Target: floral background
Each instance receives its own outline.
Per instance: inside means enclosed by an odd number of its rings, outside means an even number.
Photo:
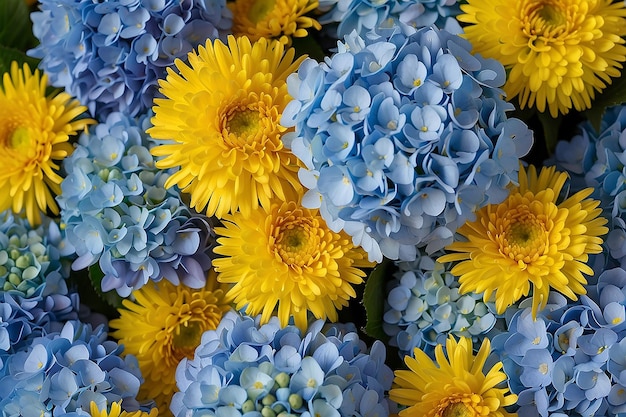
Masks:
[[[0,305],[0,413],[4,416],[180,417],[583,416],[626,416],[626,76],[626,2],[605,0],[2,0],[0,7]]]

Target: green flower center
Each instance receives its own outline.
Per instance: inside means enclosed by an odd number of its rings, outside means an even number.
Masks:
[[[297,265],[304,266],[310,258],[311,245],[312,246],[308,228],[301,225],[288,225],[284,230],[281,230],[281,232],[276,243],[276,248],[283,262],[289,265]]]
[[[258,111],[249,110],[235,111],[226,123],[226,127],[229,132],[239,137],[253,136],[257,133],[260,127],[260,117]]]
[[[173,338],[172,345],[177,351],[188,357],[193,355],[195,348],[199,345],[203,331],[202,326],[197,322],[193,321],[185,323],[187,325],[179,325]]]
[[[548,220],[545,215],[525,204],[521,204],[516,207],[511,207],[503,214],[503,218],[498,220],[500,231],[495,234],[495,238],[498,243],[501,254],[517,263],[521,269],[525,269],[529,264],[535,261],[544,254],[545,249],[549,244],[549,231],[546,223]]]
[[[538,11],[538,15],[550,26],[559,26],[565,23],[566,19],[561,9],[553,4],[547,3],[542,6]]]
[[[27,149],[31,147],[32,142],[30,133],[28,128],[24,127],[18,127],[12,132],[10,139],[10,147],[17,150],[22,149]]]
[[[258,0],[253,2],[249,9],[248,14],[248,19],[255,24],[262,20],[274,9],[275,5],[275,0]]]

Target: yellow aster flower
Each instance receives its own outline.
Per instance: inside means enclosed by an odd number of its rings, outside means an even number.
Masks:
[[[264,38],[278,39],[285,44],[291,44],[291,37],[307,37],[307,29],[312,27],[317,30],[321,30],[321,25],[313,18],[305,16],[319,7],[319,0],[235,0],[227,4],[233,14],[233,33],[237,36],[246,36],[254,41]]]
[[[464,35],[473,45],[475,52],[498,60],[510,71],[504,89],[509,97],[517,96],[521,107],[535,107],[542,113],[547,107],[551,115],[566,114],[573,107],[578,110],[588,109],[596,93],[603,90],[611,82],[611,78],[620,76],[622,64],[626,59],[626,49],[623,38],[626,34],[626,7],[623,1],[601,0],[470,0],[460,8],[464,11],[457,19],[468,24]]]
[[[297,69],[304,56],[294,60],[295,52],[292,48],[285,50],[281,42],[262,39],[253,44],[245,37],[237,38],[229,36],[227,46],[218,40],[199,48],[198,54],[189,54],[190,67],[178,60],[176,64],[180,75],[169,69],[167,79],[160,82],[165,99],[155,99],[153,126],[147,131],[155,138],[172,140],[152,149],[153,155],[165,157],[157,162],[157,168],[181,167],[167,180],[166,187],[177,185],[191,196],[191,206],[221,219],[226,213],[239,210],[247,215],[261,207],[269,207],[272,199],[277,198],[284,201],[297,200],[302,191],[297,175],[299,165],[294,155],[285,148],[281,139],[287,130],[278,123],[283,111],[291,98],[287,92],[286,78]]]
[[[157,408],[152,408],[149,413],[141,411],[136,411],[132,412],[122,411],[121,402],[115,402],[111,404],[110,411],[105,410],[100,410],[95,402],[92,401],[90,404],[90,413],[91,417],[158,417],[159,413]]]
[[[269,211],[259,210],[247,217],[237,213],[224,217],[224,227],[216,228],[218,246],[213,251],[225,257],[214,259],[213,263],[218,273],[218,281],[234,285],[227,293],[228,300],[234,300],[237,309],[246,308],[246,313],[253,315],[262,314],[261,322],[266,323],[273,314],[276,306],[281,325],[287,325],[291,316],[295,321],[295,325],[305,330],[308,322],[307,311],[319,319],[337,320],[337,310],[348,304],[348,299],[357,296],[352,286],[362,283],[365,273],[357,267],[371,266],[363,249],[354,247],[349,236],[342,232],[336,233],[329,229],[317,211],[302,208],[291,202],[273,206]]]
[[[123,300],[123,308],[119,309],[120,317],[110,321],[111,328],[116,329],[112,334],[125,348],[124,353],[135,355],[145,381],[140,387],[140,396],[144,399],[154,399],[160,410],[169,410],[169,402],[173,393],[176,389],[175,369],[182,358],[193,358],[195,348],[199,345],[203,331],[216,329],[223,314],[231,308],[225,300],[223,286],[216,281],[216,272],[212,271],[207,279],[207,285],[202,289],[191,289],[181,284],[176,286],[164,279],[152,285],[146,285],[132,293],[133,301],[129,299]]]
[[[47,75],[40,76],[39,70],[32,72],[26,63],[21,70],[15,60],[11,65],[10,73],[3,74],[3,84],[0,90],[0,168],[0,187],[3,191],[0,195],[0,211],[11,209],[15,214],[24,211],[31,225],[41,224],[41,212],[45,213],[48,209],[55,214],[60,213],[54,197],[60,193],[60,184],[63,178],[59,174],[59,162],[74,150],[68,139],[94,121],[87,119],[75,119],[87,109],[65,92],[54,95],[46,96]]]
[[[544,167],[538,175],[534,167],[530,166],[528,172],[521,166],[519,176],[519,186],[512,189],[508,198],[503,203],[488,205],[477,211],[475,221],[465,223],[457,232],[465,237],[465,241],[456,241],[446,247],[447,251],[456,252],[439,257],[438,262],[458,262],[450,272],[459,277],[460,293],[484,293],[484,300],[488,300],[495,291],[496,312],[502,313],[523,296],[527,296],[532,283],[532,313],[535,318],[537,311],[546,305],[550,289],[558,291],[573,300],[577,300],[577,295],[585,293],[586,277],[582,274],[593,275],[593,270],[587,265],[588,255],[602,252],[603,235],[608,233],[607,220],[601,216],[599,201],[587,198],[594,189],[587,188],[559,202],[559,198],[568,174],[555,171],[555,167]]]
[[[450,335],[446,342],[447,358],[440,343],[435,348],[436,365],[423,351],[417,348],[414,351],[414,358],[406,355],[405,362],[409,370],[395,370],[394,386],[389,393],[390,399],[408,407],[400,411],[399,417],[495,417],[516,416],[502,408],[514,404],[517,400],[517,396],[509,392],[508,388],[497,388],[508,378],[502,370],[502,362],[497,362],[485,375],[483,369],[490,350],[490,343],[488,339],[484,340],[476,356],[473,355],[471,338],[461,338],[458,342]]]

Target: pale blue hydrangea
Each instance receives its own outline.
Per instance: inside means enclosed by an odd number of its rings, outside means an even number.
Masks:
[[[40,44],[29,52],[31,56],[41,58],[40,68],[47,74],[52,85],[62,88],[89,108],[91,115],[102,120],[110,112],[120,111],[132,116],[143,113],[152,106],[153,98],[157,95],[158,79],[165,78],[166,70],[177,59],[186,60],[187,54],[208,39],[225,38],[232,25],[232,17],[225,0],[108,0],[104,1],[80,0],[39,0],[39,11],[32,12],[33,31]]]
[[[66,243],[57,222],[49,217],[43,216],[41,225],[33,227],[24,219],[14,215],[9,211],[0,214],[3,220],[0,224],[0,290],[25,299],[29,299],[43,294],[60,293],[68,293],[64,280],[69,276],[71,257],[67,257]],[[49,279],[50,288],[46,290]]]
[[[444,344],[450,333],[458,337],[468,337],[479,343],[493,328],[500,316],[495,313],[494,302],[485,303],[481,294],[471,293],[459,294],[459,282],[450,272],[451,264],[439,264],[436,260],[419,250],[417,259],[412,262],[397,262],[393,277],[387,284],[386,296],[383,319],[383,329],[390,338],[389,344],[398,348],[400,356],[412,355],[415,347],[432,355],[437,344]]]
[[[601,266],[626,266],[626,110],[626,106],[616,106],[607,109],[601,120],[600,130],[596,130],[588,120],[578,126],[579,132],[570,140],[564,140],[557,143],[554,155],[547,163],[556,165],[558,169],[568,172],[571,177],[571,190],[575,192],[591,186],[594,190],[591,197],[599,200],[605,216],[610,219],[608,226],[610,230],[605,239],[605,245],[607,249],[601,256],[605,258]]]
[[[364,38],[368,33],[392,25],[401,25],[406,29],[415,30],[432,25],[459,33],[461,32],[461,28],[455,17],[461,13],[459,0],[384,0],[380,1],[360,0],[320,0],[318,9],[322,14],[318,19],[323,26],[322,31],[333,38],[340,39],[354,31]]]
[[[94,329],[90,326],[77,321],[68,321],[60,331],[32,339],[29,345],[9,357],[6,366],[8,371],[0,380],[0,409],[3,416],[27,416],[31,415],[56,416],[79,410],[88,411],[90,403],[94,401],[102,408],[108,404],[121,401],[124,410],[133,411],[140,409],[140,404],[136,398],[142,379],[136,358],[132,355],[121,356],[123,348],[115,342],[107,339],[107,332],[101,326]]]
[[[4,364],[6,358],[18,350],[33,338],[59,329],[65,320],[78,318],[79,308],[78,294],[67,283],[71,258],[66,257],[65,243],[57,221],[45,216],[42,219],[42,225],[32,228],[27,220],[13,215],[10,210],[0,214],[0,295],[0,376],[6,371]]]
[[[353,325],[326,325],[320,320],[311,324],[305,334],[291,324],[282,329],[274,316],[267,324],[260,325],[260,316],[253,318],[232,311],[224,315],[217,329],[205,332],[192,360],[184,358],[177,368],[176,380],[179,391],[175,393],[170,407],[175,417],[201,414],[234,417],[256,417],[272,415],[313,417],[320,415],[331,417],[387,416],[393,409],[384,395],[390,389],[393,376],[391,369],[385,365],[385,348],[382,342],[376,340],[369,350],[359,337]]]
[[[457,36],[435,28],[424,28],[409,36],[393,28],[377,39],[347,36],[335,54],[318,63],[312,60],[304,61],[297,72],[288,78],[289,93],[294,98],[283,112],[282,123],[296,129],[285,137],[285,143],[304,165],[299,174],[302,183],[308,190],[303,197],[303,206],[318,208],[331,229],[345,231],[368,252],[370,260],[381,261],[384,256],[393,260],[411,261],[416,258],[416,247],[425,247],[430,254],[450,243],[457,228],[467,220],[473,219],[475,211],[482,206],[501,202],[508,194],[508,186],[517,181],[519,158],[528,152],[532,144],[532,132],[519,119],[507,119],[506,112],[514,107],[502,99],[505,70],[500,63],[471,54],[471,44]]]
[[[115,289],[120,296],[125,297],[151,280],[157,281],[164,278],[175,284],[181,282],[193,288],[203,287],[206,281],[206,272],[210,266],[207,242],[212,231],[207,218],[191,211],[181,200],[177,187],[165,188],[165,182],[174,170],[158,170],[150,150],[154,143],[145,133],[149,123],[149,115],[136,120],[119,113],[111,113],[104,122],[91,127],[88,133],[82,134],[74,153],[63,161],[67,174],[61,185],[62,192],[57,199],[61,208],[61,215],[68,241],[75,249],[78,258],[72,263],[73,270],[81,270],[98,262],[103,273],[102,290],[106,292]]]
[[[519,306],[508,309],[506,329],[492,339],[492,347],[497,360],[502,360],[511,391],[518,394],[517,411],[520,416],[539,416],[544,417],[562,415],[601,416],[616,416],[626,412],[626,397],[623,392],[626,382],[626,362],[623,355],[626,350],[626,272],[622,267],[605,270],[598,278],[597,283],[587,286],[588,293],[575,302],[568,301],[560,294],[553,292],[546,308],[533,319],[529,302],[523,301]]]

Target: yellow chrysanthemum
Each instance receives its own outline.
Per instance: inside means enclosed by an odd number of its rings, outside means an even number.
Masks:
[[[309,310],[316,318],[337,321],[337,310],[347,305],[349,299],[357,295],[352,286],[363,282],[364,272],[357,267],[371,266],[361,248],[355,248],[346,233],[334,233],[328,228],[318,212],[302,208],[291,202],[273,206],[269,211],[259,210],[247,218],[238,213],[226,216],[224,222],[225,227],[216,228],[216,233],[220,236],[215,252],[225,257],[213,260],[219,281],[233,285],[226,297],[235,301],[237,309],[246,308],[246,313],[253,315],[262,314],[261,323],[268,322],[278,304],[277,315],[283,326],[288,324],[290,317],[294,318],[296,326],[306,330]]]
[[[152,149],[153,155],[165,157],[156,163],[159,168],[181,167],[167,180],[166,188],[175,184],[191,196],[191,206],[221,219],[226,213],[239,210],[247,215],[261,207],[269,207],[272,199],[277,198],[284,201],[297,200],[302,191],[297,175],[298,161],[280,140],[287,130],[278,123],[290,97],[287,92],[286,77],[295,71],[304,57],[294,60],[295,51],[291,48],[286,51],[281,42],[262,39],[253,44],[245,37],[237,38],[229,35],[228,46],[217,40],[213,43],[207,41],[206,48],[200,47],[197,55],[189,54],[190,67],[178,60],[176,64],[181,74],[169,70],[167,79],[160,82],[162,93],[168,98],[155,100],[153,127],[147,131],[155,138],[173,140]]]
[[[548,108],[551,115],[565,114],[573,107],[580,111],[589,108],[596,92],[604,89],[611,82],[611,78],[620,76],[621,62],[626,61],[626,48],[623,38],[626,34],[626,7],[623,1],[601,0],[470,0],[461,7],[463,13],[457,19],[470,25],[464,28],[466,37],[473,45],[474,51],[487,57],[497,59],[510,71],[504,89],[509,97],[517,96],[521,107],[535,107],[541,112]]]
[[[15,60],[11,65],[10,73],[3,74],[3,84],[0,90],[0,176],[0,211],[11,209],[15,213],[25,211],[28,221],[33,225],[41,224],[41,213],[48,210],[57,215],[59,211],[54,197],[60,193],[61,177],[58,172],[60,167],[57,162],[71,154],[73,148],[68,139],[94,121],[87,119],[75,119],[87,109],[65,92],[46,97],[47,75],[40,76],[39,70],[32,72],[26,63],[21,70]]]
[[[136,355],[145,382],[141,385],[140,394],[141,399],[154,399],[162,415],[169,414],[169,402],[176,388],[175,369],[182,358],[193,358],[194,350],[199,345],[203,331],[215,329],[219,323],[224,312],[229,310],[229,305],[225,300],[223,286],[216,281],[216,272],[212,271],[207,279],[207,284],[203,289],[193,290],[181,284],[176,286],[164,279],[156,283],[146,285],[132,293],[133,300],[123,300],[123,308],[119,309],[120,317],[110,321],[111,328],[116,329],[112,334],[125,348],[124,353]]]
[[[105,410],[100,410],[95,402],[92,401],[90,404],[90,413],[91,417],[158,417],[159,413],[157,408],[152,408],[149,413],[142,411],[136,411],[132,412],[122,411],[121,402],[115,402],[111,404],[110,411]]]
[[[307,37],[307,29],[312,27],[317,30],[321,30],[321,25],[313,18],[305,15],[319,8],[319,0],[235,0],[227,4],[233,13],[233,32],[235,36],[248,36],[253,42],[262,38],[279,39],[282,44],[291,44],[291,37]]]
[[[450,335],[446,342],[447,359],[444,354],[442,345],[438,344],[435,348],[436,365],[423,351],[417,348],[414,351],[414,358],[406,355],[405,362],[409,370],[395,370],[394,386],[389,393],[390,399],[408,407],[400,411],[399,416],[422,417],[494,417],[516,416],[502,408],[514,404],[517,400],[517,396],[509,392],[508,388],[496,388],[508,378],[502,370],[502,363],[498,362],[484,375],[483,370],[490,351],[490,343],[488,339],[484,340],[476,356],[473,355],[471,338],[461,338],[458,342]]]
[[[530,166],[528,173],[522,166],[519,175],[519,186],[512,189],[508,198],[502,203],[489,205],[477,211],[475,221],[463,224],[458,231],[467,240],[454,242],[445,249],[454,252],[440,257],[439,262],[459,261],[450,272],[459,277],[460,293],[484,293],[484,299],[488,300],[495,291],[495,307],[499,314],[522,297],[528,295],[531,283],[533,288],[532,313],[535,318],[537,310],[546,306],[550,289],[558,291],[573,300],[585,292],[586,279],[583,274],[593,275],[593,270],[587,265],[588,255],[602,252],[602,235],[608,233],[607,220],[601,216],[599,201],[587,198],[594,190],[589,188],[576,193],[559,203],[559,198],[568,174],[557,172],[554,167],[544,167],[538,175],[534,167]]]

